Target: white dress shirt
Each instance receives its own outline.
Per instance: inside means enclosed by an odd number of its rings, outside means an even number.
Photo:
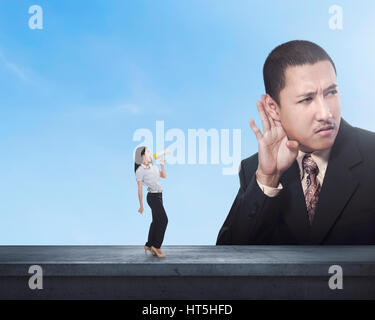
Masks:
[[[311,155],[312,158],[316,163],[319,169],[319,171],[317,179],[322,187],[324,178],[328,163],[331,148],[328,149],[315,151]],[[257,182],[262,191],[269,197],[275,197],[283,188],[281,183],[275,188],[264,185],[257,180]],[[307,177],[304,173],[302,165],[302,160],[306,153],[299,150],[297,157],[297,161],[299,166],[300,172],[300,177],[304,193],[307,187],[306,183]]]

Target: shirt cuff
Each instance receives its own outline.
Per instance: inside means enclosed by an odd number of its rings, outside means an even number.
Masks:
[[[278,195],[279,193],[283,188],[282,183],[281,185],[280,181],[277,187],[278,188],[275,188],[264,185],[257,180],[259,179],[256,179],[257,182],[260,188],[263,192],[263,193],[269,197],[274,197]]]

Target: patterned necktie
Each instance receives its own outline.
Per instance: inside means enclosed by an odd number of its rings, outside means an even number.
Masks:
[[[307,187],[304,194],[306,202],[307,210],[308,215],[310,224],[311,226],[313,220],[321,188],[320,182],[316,179],[319,172],[319,169],[316,163],[312,158],[310,152],[304,156],[302,162],[302,166],[304,171],[307,175],[306,184],[307,182]]]

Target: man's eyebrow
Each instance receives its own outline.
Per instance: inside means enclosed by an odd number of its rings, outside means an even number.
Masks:
[[[299,97],[312,96],[316,94],[316,92],[307,92],[309,93],[306,93],[296,96]]]
[[[302,94],[297,96],[297,97],[301,97],[312,96],[316,94],[316,92],[309,92]],[[324,92],[337,88],[337,84],[333,83],[335,84],[331,84],[328,88],[324,89]]]
[[[330,85],[329,87],[324,90],[324,92],[334,89],[338,88],[337,87],[337,84],[333,83],[335,84]]]

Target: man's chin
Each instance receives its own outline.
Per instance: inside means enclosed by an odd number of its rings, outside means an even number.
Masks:
[[[304,152],[308,152],[321,151],[326,150],[332,147],[334,143],[334,139],[333,141],[326,141],[322,143],[317,143],[313,145],[306,146],[302,146],[301,145],[300,150]]]
[[[304,152],[311,152],[324,150],[328,149],[332,147],[335,141],[336,135],[335,136],[329,139],[319,139],[318,141],[314,141],[314,143],[305,144],[301,143],[301,145],[299,149]]]

